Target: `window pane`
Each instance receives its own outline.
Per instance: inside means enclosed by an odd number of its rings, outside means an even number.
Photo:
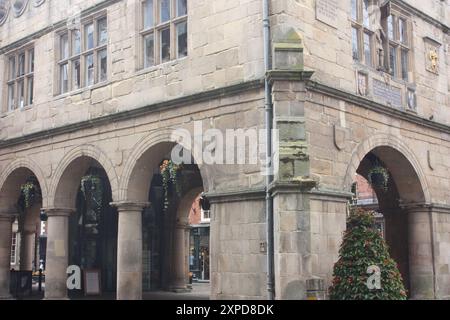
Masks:
[[[177,54],[179,58],[187,56],[187,24],[188,23],[185,22],[181,23],[176,26],[177,38]]]
[[[68,64],[66,63],[60,66],[60,93],[64,93],[68,91]]]
[[[99,82],[106,81],[107,79],[107,50],[102,50],[98,52],[98,56],[99,74]]]
[[[28,105],[32,105],[33,103],[33,95],[34,93],[33,88],[33,84],[34,82],[33,77],[29,77],[31,78],[28,78],[28,90],[27,95],[28,101]]]
[[[389,50],[390,64],[390,74],[395,77],[396,75],[396,68],[397,64],[396,59],[396,48],[392,46],[391,45]]]
[[[170,30],[168,27],[167,29],[161,30],[160,33],[160,39],[161,57],[161,62],[166,62],[170,60]]]
[[[21,76],[25,74],[25,53],[23,53],[19,55],[19,71],[18,76]]]
[[[355,61],[359,61],[359,44],[358,33],[358,29],[354,28],[352,28],[352,54],[353,58]]]
[[[399,28],[399,39],[401,43],[406,43],[407,41],[407,28],[406,21],[402,19],[400,19],[398,20]]]
[[[86,70],[85,68],[86,76],[86,85],[89,86],[93,84],[94,84],[94,59],[93,54],[89,54],[91,55],[86,56]]]
[[[10,111],[15,109],[15,99],[14,92],[15,94],[14,86],[15,88],[14,84],[10,84],[9,86],[8,84],[8,110]]]
[[[170,18],[170,0],[160,0],[160,22],[162,23],[168,21]]]
[[[153,26],[154,24],[154,19],[153,0],[146,0],[143,5],[144,21],[144,29],[146,29]]]
[[[9,62],[9,80],[11,80],[15,79],[16,75],[16,68],[15,57],[10,57]]]
[[[365,64],[369,66],[372,66],[372,62],[371,47],[371,39],[369,34],[365,33],[364,34],[364,48]]]
[[[177,0],[177,17],[183,16],[187,14],[187,0]]]
[[[85,45],[87,50],[92,49],[94,46],[94,26],[93,24],[89,24],[85,26]]]
[[[30,73],[34,72],[34,49],[31,49],[29,52],[29,71]]]
[[[24,89],[24,81],[22,80],[17,83],[18,89],[17,87],[18,93],[18,106],[21,108],[23,108],[25,104],[25,100],[24,95],[25,94]]]
[[[144,42],[144,68],[146,68],[154,65],[155,64],[154,55],[154,35],[153,33],[146,36],[145,35]]]
[[[98,36],[97,34],[98,40],[98,46],[103,45],[107,43],[107,19],[105,18],[101,18],[103,19],[98,20]]]
[[[394,40],[394,26],[393,22],[394,20],[392,15],[391,14],[388,18],[388,36],[390,40]]]
[[[369,27],[370,27],[369,10],[369,4],[370,6],[369,0],[363,0],[363,22],[364,26]]]
[[[81,70],[80,61],[79,59],[72,61],[72,79],[73,89],[79,89],[81,86]]]
[[[68,34],[65,34],[60,37],[60,60],[64,60],[68,58],[69,56],[69,49]]]
[[[406,81],[408,81],[408,50],[402,49],[401,53],[401,57],[402,75],[402,79]]]
[[[357,0],[351,0],[351,13],[352,19],[356,21],[358,19],[358,15]]]
[[[72,48],[73,52],[72,53],[73,55],[77,55],[81,53],[81,32],[79,29],[75,29],[72,33]]]

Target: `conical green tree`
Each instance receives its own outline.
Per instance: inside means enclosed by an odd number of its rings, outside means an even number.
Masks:
[[[334,265],[333,283],[329,290],[331,300],[405,300],[407,296],[396,262],[390,257],[387,245],[381,234],[375,227],[375,218],[373,214],[358,208],[353,208],[347,222],[347,230],[344,235],[344,239],[339,252],[340,257],[338,262]],[[367,273],[370,267],[378,268],[381,273],[379,278],[381,281],[377,284],[374,280],[374,273]],[[368,282],[375,285],[368,285]]]

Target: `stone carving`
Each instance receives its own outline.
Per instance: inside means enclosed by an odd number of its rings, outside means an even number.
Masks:
[[[414,90],[408,89],[407,93],[407,97],[408,107],[410,110],[414,110],[415,111],[417,107],[416,98],[416,94]]]
[[[437,52],[437,48],[433,48],[435,49],[430,50],[429,54],[429,58],[431,63],[430,64],[430,68],[432,72],[438,73],[438,66],[439,56]]]
[[[367,75],[363,73],[359,72],[358,73],[358,93],[362,96],[367,96],[368,94],[368,90],[367,85],[368,87],[368,82]]]
[[[346,138],[346,129],[338,125],[334,125],[334,142],[335,146],[339,151],[344,149],[345,148]]]
[[[384,44],[386,40],[386,35],[383,28],[381,23],[382,17],[381,9],[379,5],[378,1],[372,1],[369,7],[369,15],[370,27],[375,35],[375,45],[377,57],[376,66],[378,70],[385,70],[385,55]]]
[[[28,0],[15,0],[13,4],[14,13],[15,17],[18,17],[24,13],[22,12],[24,12],[28,2]]]
[[[44,0],[35,0],[34,2],[34,6],[37,7],[41,5],[46,1]]]
[[[10,5],[9,1],[7,0],[0,0],[0,25],[2,25],[6,20],[8,16]]]

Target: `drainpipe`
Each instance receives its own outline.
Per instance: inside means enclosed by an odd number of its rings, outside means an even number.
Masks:
[[[263,0],[263,30],[264,52],[265,76],[265,118],[266,140],[266,183],[265,190],[266,212],[266,227],[267,249],[267,282],[268,300],[274,300],[275,296],[274,271],[274,228],[273,205],[273,200],[272,195],[269,189],[271,184],[273,181],[273,173],[272,169],[273,165],[272,152],[272,137],[273,115],[272,88],[268,78],[268,72],[272,69],[271,56],[270,33],[269,6],[269,0]]]

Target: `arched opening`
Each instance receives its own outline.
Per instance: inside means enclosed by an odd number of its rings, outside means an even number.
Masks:
[[[112,194],[110,180],[104,168],[96,159],[86,156],[81,156],[72,161],[63,172],[57,184],[54,201],[56,210],[60,208],[73,208],[68,216],[67,234],[61,235],[56,241],[60,241],[60,238],[67,239],[67,264],[80,267],[82,273],[81,290],[70,288],[68,293],[70,298],[79,298],[86,293],[85,271],[96,271],[100,280],[99,286],[100,294],[116,291],[118,218],[117,209],[111,206]]]
[[[429,233],[428,211],[424,208],[425,200],[421,180],[410,161],[400,152],[392,147],[384,146],[379,146],[367,153],[359,164],[354,177],[353,191],[355,195],[353,204],[371,211],[375,211],[379,229],[382,233],[390,249],[391,257],[397,262],[399,270],[402,275],[405,287],[408,291],[410,297],[428,296],[427,290],[433,290],[431,248],[429,234],[423,234],[423,230]],[[426,246],[427,250],[423,251]]]
[[[42,262],[45,258],[45,236],[42,231],[44,229],[40,219],[40,212],[44,190],[42,190],[40,182],[33,171],[26,167],[18,167],[11,170],[1,186],[0,195],[0,288],[0,297],[7,297],[11,294],[15,297],[27,297],[32,294],[33,277],[42,266]]]
[[[138,159],[130,175],[127,198],[134,201],[151,203],[148,207],[143,210],[142,227],[142,257],[143,261],[142,276],[142,289],[151,298],[153,291],[168,291],[180,293],[195,292],[197,283],[192,284],[193,276],[190,267],[196,250],[189,250],[194,244],[190,243],[191,234],[190,215],[193,207],[199,208],[200,204],[199,196],[204,190],[203,181],[200,170],[193,160],[189,163],[177,164],[171,160],[171,153],[174,143],[159,143],[144,152]],[[202,285],[202,293],[209,297],[209,284]],[[209,274],[202,277],[209,280]],[[206,272],[210,273],[208,267]]]

